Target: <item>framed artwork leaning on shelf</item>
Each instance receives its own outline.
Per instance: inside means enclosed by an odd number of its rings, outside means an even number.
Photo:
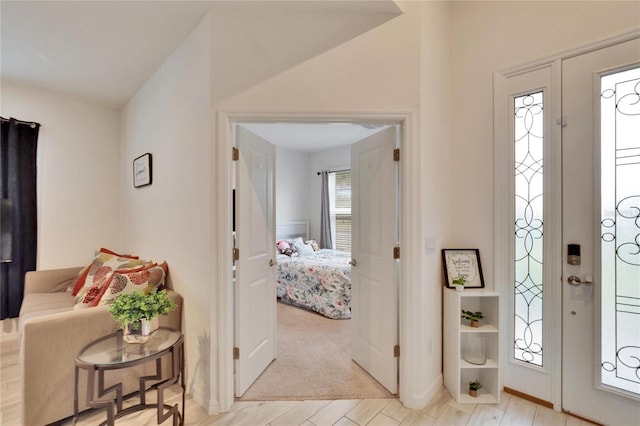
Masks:
[[[455,288],[453,281],[464,277],[464,288],[484,288],[485,286],[482,272],[479,249],[442,249],[442,258],[444,271],[445,285],[448,288]]]

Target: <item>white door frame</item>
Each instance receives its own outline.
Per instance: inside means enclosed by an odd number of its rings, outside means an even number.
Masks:
[[[218,341],[212,341],[211,354],[217,354],[218,388],[217,407],[209,407],[209,412],[224,412],[231,409],[234,399],[234,364],[232,352],[234,319],[233,315],[232,262],[232,175],[233,171],[231,157],[233,142],[232,124],[246,122],[333,122],[399,124],[401,131],[401,238],[402,256],[400,269],[399,298],[399,342],[401,349],[399,363],[399,398],[406,407],[415,408],[425,405],[419,392],[425,385],[417,382],[416,378],[422,376],[414,372],[423,370],[421,360],[413,354],[420,353],[420,325],[413,319],[419,317],[422,286],[420,261],[421,247],[420,145],[418,141],[413,112],[393,112],[389,113],[369,112],[302,113],[298,112],[240,112],[218,111],[217,124],[216,199],[217,215],[215,239],[218,243],[217,272],[218,289],[217,296],[217,317],[212,317],[212,334],[216,329]]]

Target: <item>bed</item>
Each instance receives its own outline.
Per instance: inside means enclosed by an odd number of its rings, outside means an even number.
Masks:
[[[336,319],[349,319],[351,315],[350,303],[351,299],[351,276],[350,253],[322,249],[305,256],[290,256],[278,253],[276,257],[277,269],[276,275],[277,297],[283,302],[314,311],[329,318]],[[286,240],[290,241],[300,237],[304,241],[308,241],[308,221],[297,221],[277,225],[276,237],[277,241]]]

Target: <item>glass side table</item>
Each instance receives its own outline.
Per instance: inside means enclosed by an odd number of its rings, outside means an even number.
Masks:
[[[74,413],[74,425],[79,413],[78,386],[80,368],[87,371],[87,406],[94,408],[106,408],[107,420],[101,424],[113,426],[116,419],[131,413],[151,408],[157,408],[157,424],[161,424],[170,417],[173,417],[173,425],[184,425],[185,388],[184,367],[184,349],[182,333],[168,328],[158,328],[145,344],[132,344],[124,342],[121,330],[93,341],[81,350],[75,360]],[[104,371],[124,369],[155,361],[156,366],[155,375],[139,377],[139,389],[137,393],[140,399],[139,404],[122,409],[123,391],[122,382],[105,389]],[[164,403],[164,390],[179,381],[182,389],[182,409],[180,413],[177,403],[172,406]],[[162,379],[162,357],[170,353],[171,362],[170,377]],[[146,391],[154,388],[158,390],[157,403],[146,404]],[[98,380],[97,395],[94,395],[96,382],[96,375]],[[108,393],[112,397],[105,397]]]

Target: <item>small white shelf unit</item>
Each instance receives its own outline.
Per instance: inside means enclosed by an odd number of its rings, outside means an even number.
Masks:
[[[457,403],[490,404],[499,403],[501,386],[500,375],[499,348],[500,344],[499,333],[499,318],[500,298],[497,292],[481,289],[466,289],[462,292],[458,292],[453,289],[444,288],[444,313],[443,330],[444,344],[443,351],[444,369],[443,373],[445,386]],[[473,364],[463,359],[463,349],[469,338],[482,337],[485,342],[485,348],[486,362],[481,365]],[[479,328],[470,327],[467,321],[461,318],[462,309],[475,312],[480,310],[484,315]],[[478,397],[471,397],[468,393],[468,383],[478,379],[483,386],[478,392]]]

